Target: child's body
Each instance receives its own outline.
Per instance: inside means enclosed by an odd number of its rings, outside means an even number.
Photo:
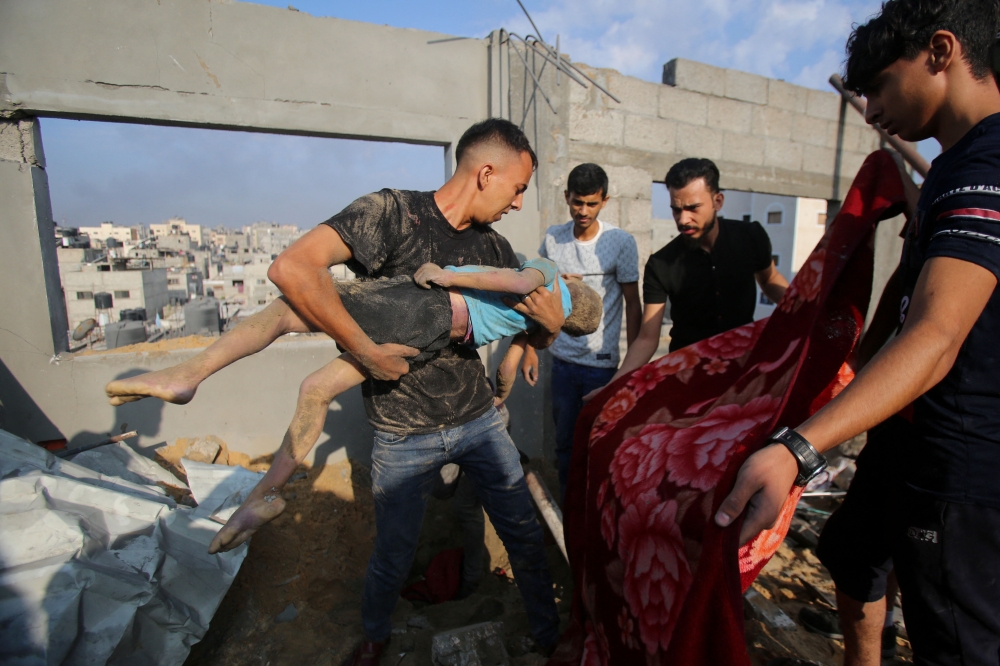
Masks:
[[[517,270],[472,266],[456,268],[424,264],[412,278],[336,284],[345,309],[377,344],[402,344],[421,350],[410,362],[424,361],[452,342],[464,342],[478,346],[512,335],[516,335],[497,372],[497,402],[502,402],[511,390],[527,339],[527,332],[537,325],[502,302],[505,294],[527,295],[542,285],[554,292],[557,281],[567,322],[562,330],[572,335],[588,334],[597,328],[603,311],[599,296],[579,281],[563,281],[551,260],[530,260]],[[279,492],[317,440],[322,431],[329,405],[336,396],[368,378],[363,366],[347,352],[307,377],[302,383],[294,416],[269,471],[212,542],[210,552],[232,549],[245,541],[261,526],[278,516],[285,507]],[[257,352],[285,333],[311,331],[307,323],[281,298],[243,322],[195,357],[171,368],[109,383],[105,390],[114,406],[152,396],[180,405],[189,402],[202,381],[235,361]]]

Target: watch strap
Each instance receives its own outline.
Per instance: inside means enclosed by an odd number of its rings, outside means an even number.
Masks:
[[[795,482],[795,486],[804,486],[828,466],[827,460],[803,437],[794,430],[787,427],[782,427],[770,436],[769,441],[779,442],[787,448],[796,459],[799,469]]]

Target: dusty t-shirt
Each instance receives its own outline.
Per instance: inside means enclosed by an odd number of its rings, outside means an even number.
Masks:
[[[519,263],[509,243],[489,226],[475,224],[462,231],[455,230],[446,220],[435,203],[432,192],[414,192],[385,189],[358,199],[324,223],[336,230],[352,251],[354,257],[345,264],[362,280],[412,275],[423,263],[460,266],[474,264],[517,269]],[[415,367],[398,381],[365,380],[362,389],[367,416],[377,430],[401,434],[421,434],[454,427],[479,417],[492,406],[493,397],[478,352],[466,346],[451,344],[424,365]]]

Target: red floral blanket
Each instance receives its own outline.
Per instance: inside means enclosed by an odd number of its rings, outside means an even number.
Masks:
[[[766,436],[780,425],[797,425],[824,405],[854,377],[848,361],[859,338],[871,294],[873,266],[873,235],[877,222],[900,213],[904,200],[901,178],[891,157],[881,150],[867,157],[833,224],[798,273],[772,316],[672,353],[616,381],[586,408],[579,419],[565,504],[566,539],[575,581],[573,619],[549,665],[617,666],[627,664],[750,665],[745,645],[742,595],[784,539],[801,490],[792,490],[777,525],[741,548],[738,544],[740,520],[723,530],[712,519],[744,460],[764,444]]]

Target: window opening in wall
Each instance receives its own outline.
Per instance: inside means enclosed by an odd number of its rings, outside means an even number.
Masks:
[[[820,212],[817,216],[817,225],[825,227],[827,222],[827,212]]]
[[[767,224],[782,224],[782,210],[775,210],[773,211],[767,211]]]
[[[444,147],[292,135],[44,118],[40,122],[45,148],[53,214],[58,229],[92,230],[79,244],[58,249],[70,331],[87,318],[97,318],[92,293],[112,291],[116,299],[129,299],[151,314],[147,334],[156,326],[166,338],[184,334],[184,307],[189,299],[211,295],[219,302],[220,315],[232,326],[247,312],[279,295],[266,279],[267,266],[292,242],[360,197],[385,188],[425,191],[437,189],[444,182]]]
[[[747,223],[751,222],[751,214],[744,214],[742,217],[743,222],[747,222]]]
[[[780,254],[772,254],[772,259],[775,267],[778,267],[780,264]]]

